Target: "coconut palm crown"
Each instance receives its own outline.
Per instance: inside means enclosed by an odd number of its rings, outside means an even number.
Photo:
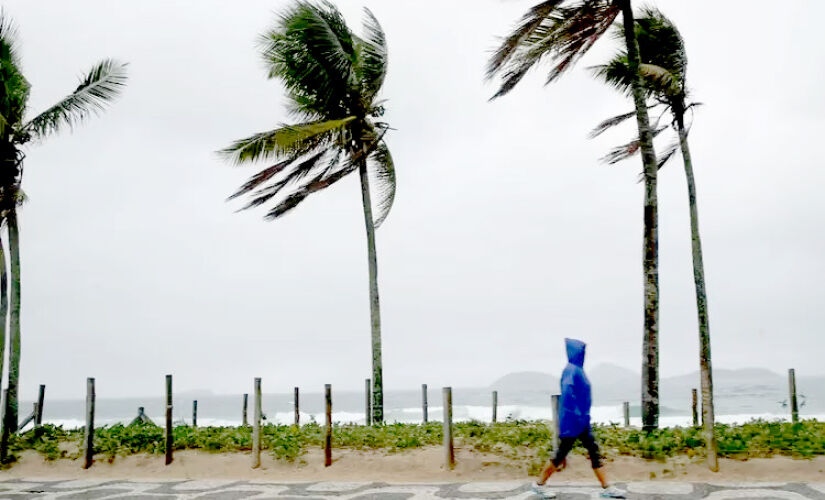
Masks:
[[[359,37],[349,30],[341,13],[332,4],[298,1],[281,14],[276,26],[261,37],[260,45],[269,78],[279,79],[287,91],[289,113],[299,122],[256,134],[235,142],[220,152],[236,165],[269,160],[275,163],[251,177],[230,199],[249,194],[248,203],[241,209],[247,209],[273,202],[264,218],[274,219],[287,213],[313,193],[328,187],[358,169],[365,161],[378,187],[376,227],[382,223],[389,213],[395,194],[395,172],[391,156],[383,138],[389,126],[379,119],[384,115],[383,102],[377,98],[387,70],[387,53],[384,33],[372,13],[365,8],[364,37]]]
[[[670,128],[678,130],[677,119],[702,103],[689,102],[690,93],[686,82],[687,58],[683,39],[676,26],[660,10],[653,8],[644,8],[636,21],[636,34],[640,49],[641,63],[639,67],[644,89],[650,105],[648,109],[659,114],[651,127],[654,138]],[[608,63],[592,67],[596,77],[626,95],[630,95],[632,79],[626,51],[619,51]],[[613,149],[601,159],[606,163],[613,164],[633,156],[639,152],[639,140],[635,139]],[[635,111],[611,117],[598,124],[590,133],[590,138],[595,137],[635,116]],[[665,148],[659,158],[659,169],[668,162],[679,148],[678,137]],[[616,38],[622,37],[623,33],[618,29],[613,33]],[[691,128],[687,124],[686,133]]]

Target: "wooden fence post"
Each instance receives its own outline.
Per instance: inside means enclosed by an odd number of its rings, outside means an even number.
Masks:
[[[246,427],[248,424],[247,412],[248,404],[248,393],[244,393],[243,395],[242,416],[242,426]]]
[[[135,419],[133,419],[129,425],[131,426],[141,424],[146,424],[155,425],[153,421],[149,417],[145,415],[144,407],[138,407],[138,413]]]
[[[93,464],[94,444],[94,423],[95,401],[95,378],[87,378],[86,414],[86,425],[84,437],[84,454],[85,458],[83,468],[87,469]]]
[[[455,464],[455,458],[453,437],[452,430],[452,396],[451,387],[443,387],[443,442],[445,454],[445,467],[448,469],[453,469]]]
[[[699,425],[698,408],[698,391],[694,388],[692,391],[692,418],[693,426],[696,427]]]
[[[797,424],[799,420],[799,413],[797,395],[797,391],[795,377],[795,369],[789,369],[789,384],[790,402],[792,422]]]
[[[552,444],[554,450],[557,450],[559,446],[560,422],[559,421],[559,395],[552,395],[551,399],[553,434]]]
[[[193,400],[193,407],[192,424],[193,428],[197,428],[197,412],[198,404],[197,400]]]
[[[332,464],[332,455],[331,451],[332,437],[332,401],[331,384],[325,384],[325,400],[326,406],[325,410],[326,416],[325,444],[324,448],[325,456],[325,466],[327,467]]]
[[[252,454],[252,468],[258,468],[261,464],[261,428],[260,430],[261,422],[262,407],[261,398],[261,378],[254,378],[254,396],[253,419]]]
[[[365,381],[365,425],[370,426],[372,422],[371,421],[371,381],[368,377]]]
[[[25,426],[34,421],[36,418],[38,410],[38,403],[34,401],[33,405],[33,409],[31,413],[22,420],[19,424],[17,428],[17,433],[22,433]],[[36,424],[32,426],[36,429]]]
[[[166,377],[166,413],[165,417],[166,433],[166,443],[165,464],[170,465],[173,460],[173,449],[174,445],[173,436],[173,427],[172,414],[173,410],[172,381],[172,375],[168,374]]]
[[[497,409],[498,395],[497,391],[493,391],[492,394],[492,423],[496,423],[497,421]]]
[[[427,384],[422,384],[422,407],[423,423],[427,424],[428,420],[428,406],[427,397],[428,393]]]
[[[35,427],[42,425],[42,421],[44,402],[45,390],[46,386],[41,384],[39,387],[38,399],[37,404],[38,402],[37,413],[35,419]]]
[[[299,387],[294,387],[294,424],[296,427],[300,427],[300,422],[299,399]]]
[[[623,405],[624,428],[629,428],[630,426],[630,403],[628,402],[624,402]]]

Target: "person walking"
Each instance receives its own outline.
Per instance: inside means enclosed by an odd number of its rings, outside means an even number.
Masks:
[[[586,344],[579,340],[567,338],[565,340],[568,362],[561,376],[561,395],[559,403],[559,445],[551,462],[543,470],[538,480],[532,485],[533,491],[543,498],[555,498],[555,494],[544,485],[552,474],[560,470],[566,463],[566,458],[577,440],[587,449],[594,473],[602,487],[601,498],[625,498],[625,493],[608,483],[597,444],[593,436],[590,421],[590,411],[592,402],[591,385],[583,370]]]

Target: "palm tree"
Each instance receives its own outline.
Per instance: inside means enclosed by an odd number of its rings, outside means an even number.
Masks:
[[[520,23],[493,55],[488,65],[488,78],[501,77],[501,86],[493,98],[503,96],[514,88],[531,68],[545,58],[553,64],[546,82],[552,82],[573,66],[611,26],[621,12],[623,21],[623,32],[628,58],[629,74],[633,75],[631,86],[643,163],[643,176],[645,185],[643,251],[644,309],[643,359],[642,368],[642,412],[643,428],[648,431],[658,427],[659,404],[658,347],[658,318],[659,300],[658,267],[657,163],[649,121],[643,83],[639,71],[639,48],[636,40],[631,0],[546,0],[532,7],[522,18]]]
[[[126,81],[125,66],[112,60],[105,60],[98,63],[86,74],[73,92],[50,108],[28,120],[25,119],[30,87],[22,72],[18,55],[16,29],[10,20],[0,12],[0,123],[0,223],[8,228],[10,279],[8,295],[9,336],[8,395],[6,402],[6,419],[3,432],[14,432],[17,426],[18,386],[20,363],[20,313],[21,305],[20,282],[21,277],[19,227],[17,207],[26,198],[21,188],[24,154],[23,147],[32,140],[42,140],[67,128],[72,128],[90,116],[104,110],[113,99],[118,96]],[[0,314],[1,334],[5,329],[5,260],[0,267]]]
[[[236,141],[220,152],[229,160],[237,164],[268,160],[276,162],[252,176],[230,199],[249,194],[251,200],[241,209],[249,209],[274,200],[264,219],[273,220],[289,212],[311,194],[330,186],[346,176],[357,171],[360,179],[368,252],[373,391],[372,420],[377,423],[383,422],[381,335],[375,231],[389,214],[395,194],[395,171],[389,150],[383,139],[389,126],[379,120],[385,111],[378,97],[387,70],[387,50],[384,33],[374,15],[366,9],[363,23],[364,37],[357,36],[348,27],[341,13],[331,3],[296,1],[280,15],[275,26],[261,37],[261,50],[270,78],[277,78],[284,84],[289,102],[289,111],[298,123],[286,125]],[[378,198],[373,214],[373,188]]]
[[[698,318],[700,349],[700,369],[703,423],[707,447],[708,464],[712,470],[718,470],[714,424],[713,387],[709,322],[694,174],[688,142],[689,127],[685,125],[686,113],[699,103],[689,103],[689,91],[686,84],[687,58],[683,39],[675,25],[657,9],[647,8],[636,22],[636,35],[639,43],[641,62],[640,68],[647,94],[652,101],[652,109],[662,109],[654,129],[654,135],[672,127],[676,132],[676,141],[667,148],[660,159],[660,167],[675,155],[676,150],[681,148],[688,190],[694,277]],[[621,51],[606,64],[596,67],[597,77],[629,94],[631,84],[627,53]],[[635,154],[638,149],[638,139],[612,150],[604,159],[609,163],[615,163]],[[628,113],[605,120],[590,133],[594,137],[626,120],[633,113]],[[659,122],[667,112],[671,118],[670,122],[659,126]]]

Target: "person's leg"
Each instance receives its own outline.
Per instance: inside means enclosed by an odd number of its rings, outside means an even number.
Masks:
[[[600,497],[613,498],[625,498],[625,493],[617,488],[610,486],[606,476],[599,451],[598,445],[593,437],[591,429],[589,429],[579,437],[589,454],[593,470],[596,477],[599,481],[603,489]]]
[[[602,487],[603,488],[607,488],[609,487],[609,483],[607,481],[603,467],[593,469],[594,473],[599,481]]]
[[[606,478],[602,463],[598,445],[593,437],[591,429],[589,428],[579,437],[588,452],[593,470],[602,487],[606,489],[609,485]]]
[[[576,438],[570,437],[562,437],[560,440],[558,449],[557,449],[554,457],[548,466],[543,469],[540,478],[537,482],[538,485],[544,485],[551,475],[558,470],[561,465],[565,462],[567,454],[571,451],[575,442]]]

